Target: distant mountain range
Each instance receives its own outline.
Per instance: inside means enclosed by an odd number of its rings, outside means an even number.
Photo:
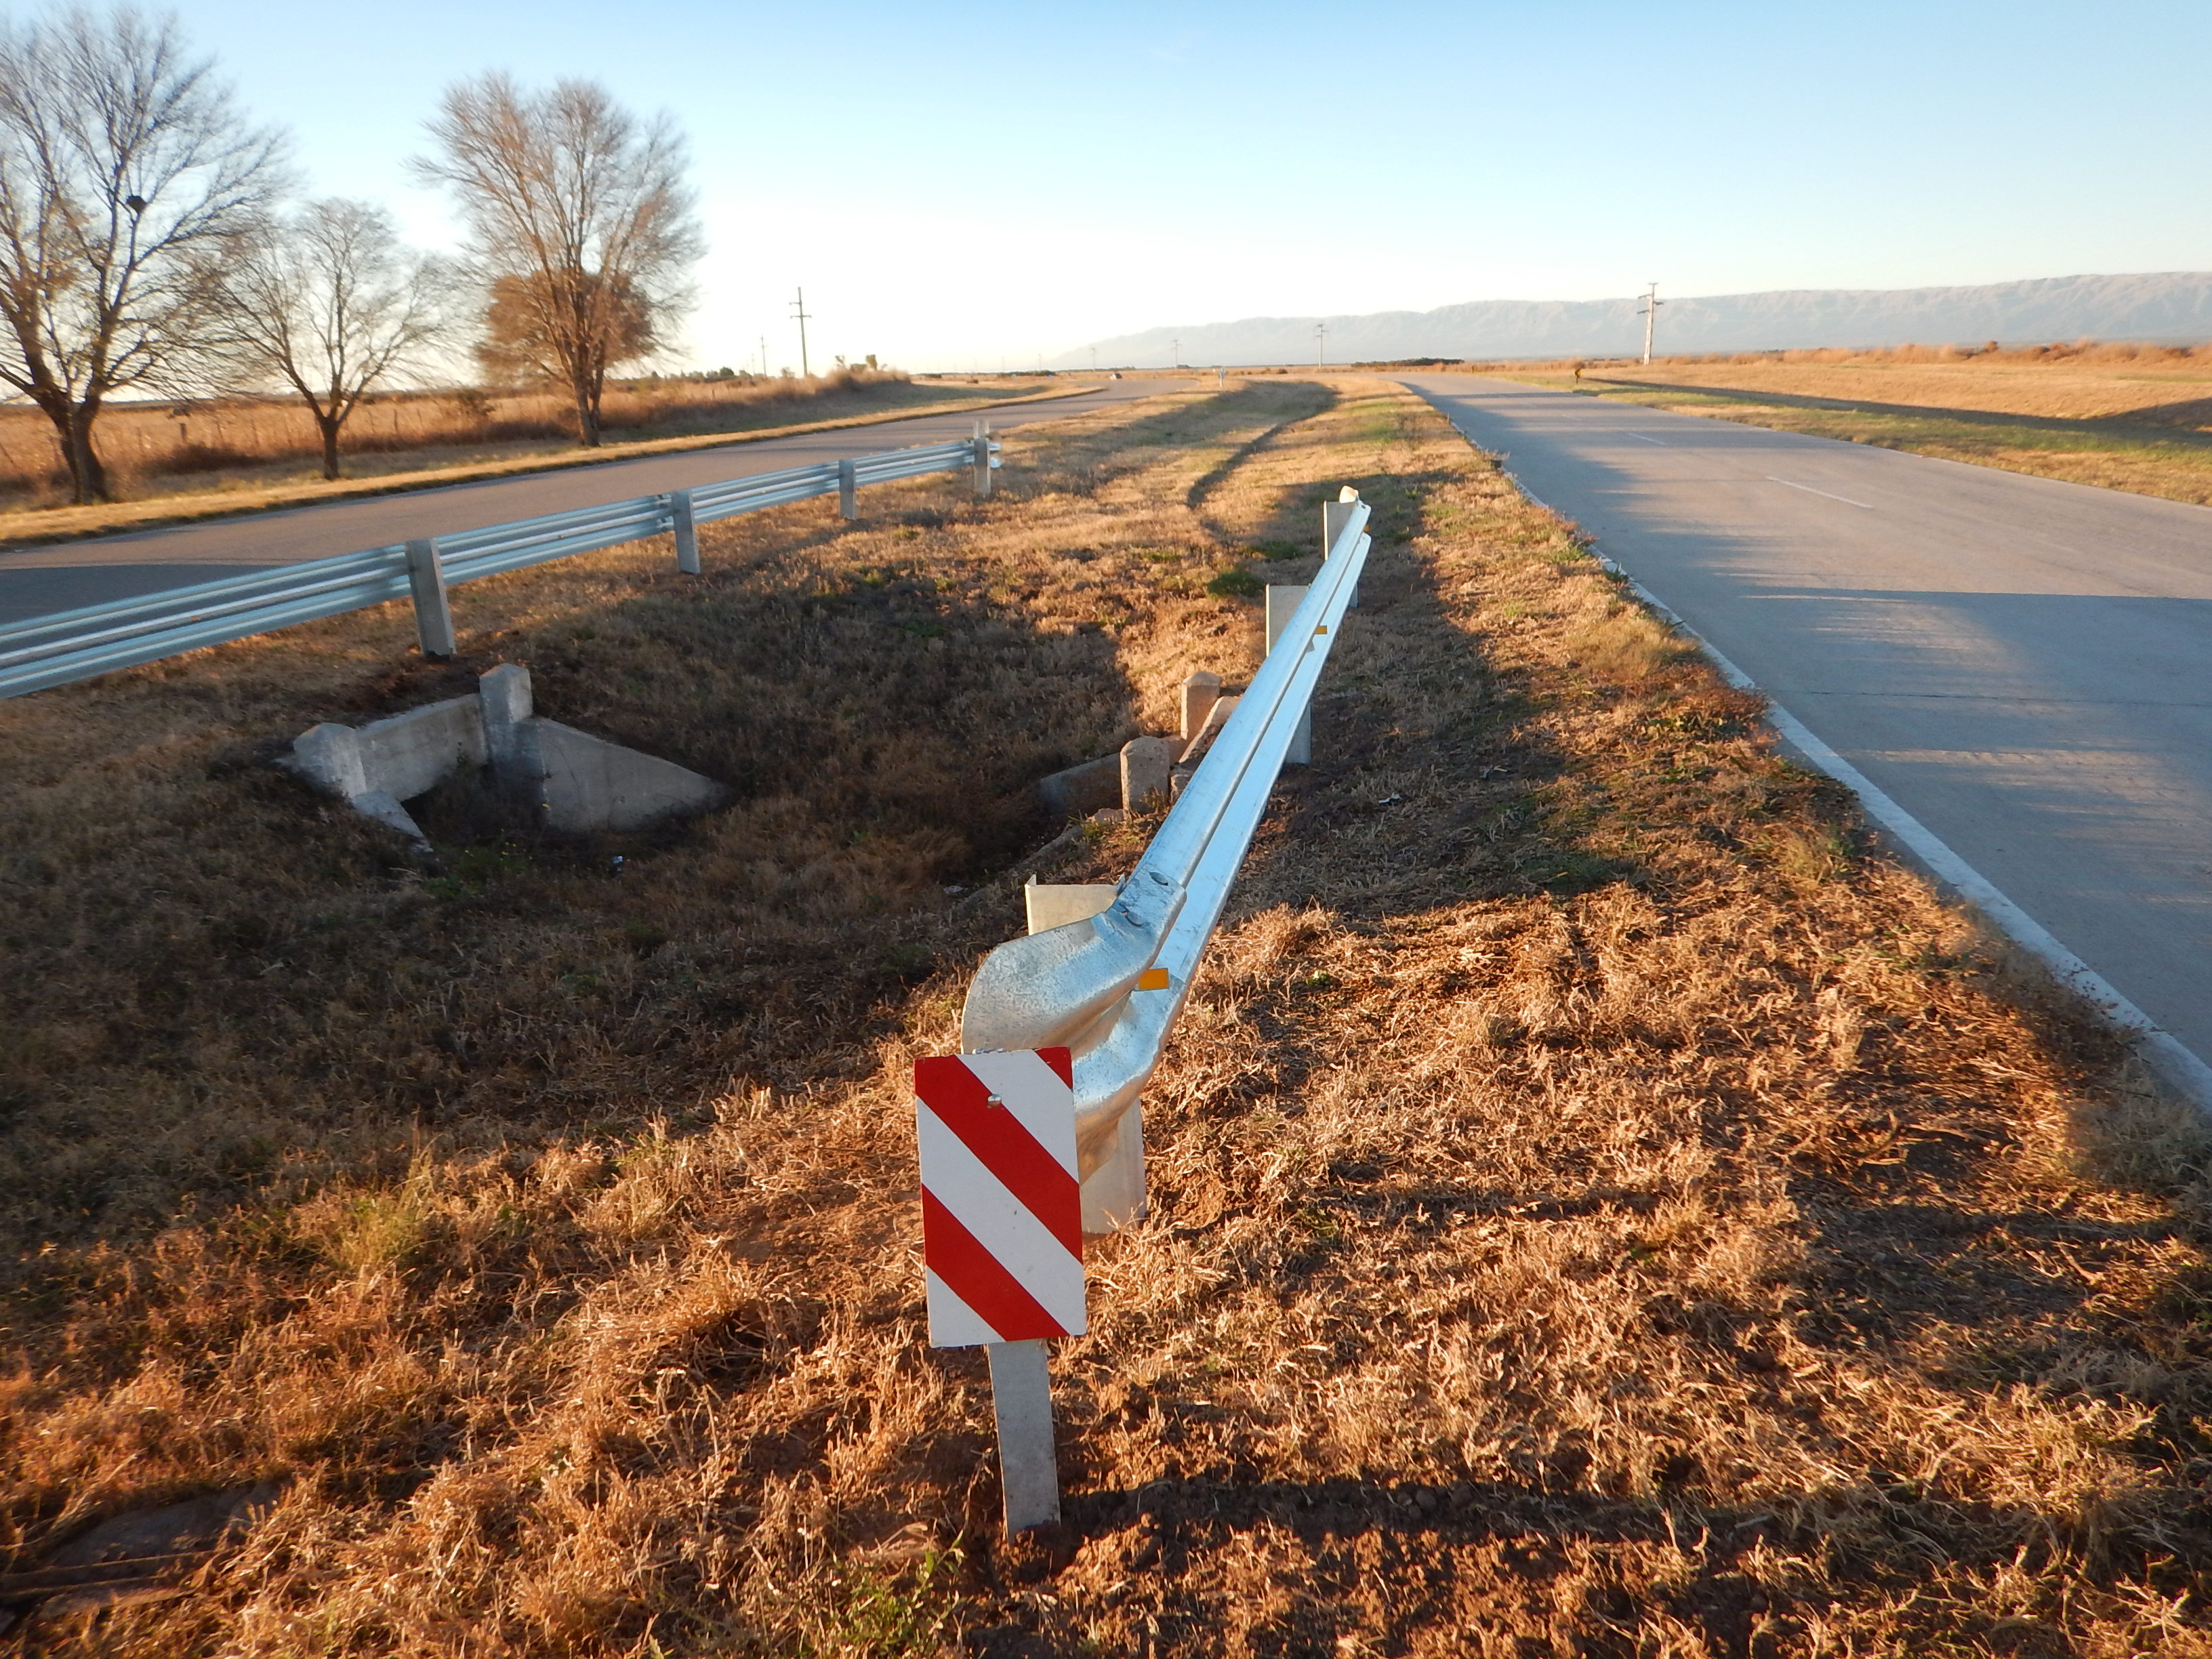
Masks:
[[[1662,355],[1808,348],[1999,343],[2012,344],[2092,338],[2180,343],[2212,340],[2212,271],[2051,277],[1982,286],[1880,290],[1796,290],[1700,297],[1662,295],[1654,350]],[[1640,352],[1643,333],[1638,296],[1590,301],[1476,301],[1423,312],[1388,312],[1352,316],[1268,318],[1161,328],[1104,340],[1061,357],[1055,368],[1103,366],[1171,367],[1177,338],[1182,364],[1307,364],[1316,362],[1316,325],[1326,322],[1327,359],[1331,364],[1432,357],[1474,359],[1625,356]]]

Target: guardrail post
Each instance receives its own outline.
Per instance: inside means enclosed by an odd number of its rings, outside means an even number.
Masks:
[[[1124,744],[1121,751],[1121,774],[1124,811],[1133,813],[1168,802],[1175,751],[1165,740],[1154,737],[1140,737]]]
[[[696,535],[696,523],[691,492],[689,489],[674,492],[670,497],[678,569],[684,574],[699,574],[702,569]]]
[[[1348,485],[1342,488],[1337,501],[1322,503],[1322,550],[1324,559],[1330,555],[1359,500],[1358,491]],[[1358,608],[1359,605],[1358,589],[1355,584],[1347,608]]]
[[[850,458],[837,461],[837,471],[840,510],[841,516],[847,520],[857,520],[860,516],[857,493],[855,463]]]
[[[1053,1435],[1047,1342],[1042,1339],[987,1344],[1001,1470],[1004,1526],[1009,1534],[1060,1521],[1060,1506]]]
[[[1200,670],[1187,677],[1182,685],[1179,735],[1186,744],[1197,737],[1205,726],[1214,705],[1220,699],[1222,682],[1219,675]]]
[[[1270,653],[1308,592],[1307,586],[1268,585],[1265,592],[1266,646]],[[1310,707],[1301,712],[1295,736],[1285,756],[1286,763],[1310,765],[1311,759]]]
[[[973,441],[973,463],[975,477],[975,493],[979,497],[990,495],[992,489],[990,444],[988,422],[979,421],[975,423]]]
[[[457,646],[443,570],[437,554],[435,538],[410,541],[405,544],[410,587],[422,654],[427,659],[445,659],[455,655]]]

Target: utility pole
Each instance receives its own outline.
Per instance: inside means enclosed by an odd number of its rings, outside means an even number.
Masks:
[[[1179,337],[1172,339],[1172,349],[1173,368],[1182,368],[1182,355]]]
[[[759,337],[759,343],[762,378],[766,379],[769,374],[769,359],[765,342],[765,337]]]
[[[1317,322],[1315,331],[1317,341],[1317,368],[1325,366],[1325,346],[1326,325],[1325,322]]]
[[[1097,371],[1097,347],[1091,346],[1090,351],[1092,370],[1094,374]]]
[[[1656,280],[1649,284],[1645,302],[1638,313],[1644,318],[1646,325],[1641,362],[1646,366],[1650,364],[1652,357],[1654,329],[1656,308],[1664,302],[1656,298]]]
[[[805,325],[811,316],[804,308],[803,287],[796,290],[793,313],[799,325],[802,361],[802,378],[811,378],[808,357]]]

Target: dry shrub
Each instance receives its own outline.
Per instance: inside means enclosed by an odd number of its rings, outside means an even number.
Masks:
[[[2185,1202],[2202,1148],[2156,1114],[2110,1041],[2028,982],[1866,841],[1836,791],[1776,757],[1750,698],[1677,651],[1594,671],[1592,639],[1641,640],[1573,538],[1398,389],[1281,379],[1092,415],[1009,441],[1008,490],[980,507],[932,485],[857,530],[808,507],[720,528],[696,586],[618,553],[465,592],[471,649],[531,661],[548,711],[708,765],[762,767],[729,813],[658,843],[562,849],[451,814],[438,878],[259,768],[264,735],[443,690],[436,675],[390,672],[403,621],[360,618],[10,706],[9,1013],[12,1069],[15,1370],[0,1394],[6,1541],[21,1564],[87,1516],[200,1486],[289,1476],[279,1510],[188,1599],[113,1614],[79,1645],[98,1652],[1439,1654],[2201,1653],[2209,1269]],[[1206,598],[1195,574],[1257,556],[1273,580],[1307,574],[1318,502],[1348,480],[1377,507],[1378,547],[1316,709],[1316,765],[1287,775],[1147,1107],[1153,1218],[1091,1253],[1091,1334],[1058,1348],[1067,1527],[1012,1545],[997,1539],[981,1358],[922,1347],[908,1079],[914,1054],[947,1052],[973,962],[1018,923],[1011,881],[958,896],[1050,826],[975,836],[968,804],[1006,798],[1066,732],[1092,750],[1169,721],[1180,676],[1256,660],[1255,608]],[[1125,871],[1151,822],[1061,843],[1060,879]]]

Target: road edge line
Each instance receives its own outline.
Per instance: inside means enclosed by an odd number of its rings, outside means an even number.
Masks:
[[[2102,1019],[2125,1037],[2142,1059],[2203,1115],[2212,1119],[2212,1066],[2145,1013],[1954,850],[1796,717],[1622,566],[1585,542],[1601,568],[1621,580],[1636,598],[1694,644],[1729,684],[1764,698],[1770,726],[1814,767],[1851,791],[1863,811],[1905,848],[1931,875],[2019,946],[2032,954],[2065,988],[2087,1002]],[[1530,503],[1562,518],[1502,465],[1499,471]],[[1491,453],[1446,416],[1452,429],[1480,453]]]

